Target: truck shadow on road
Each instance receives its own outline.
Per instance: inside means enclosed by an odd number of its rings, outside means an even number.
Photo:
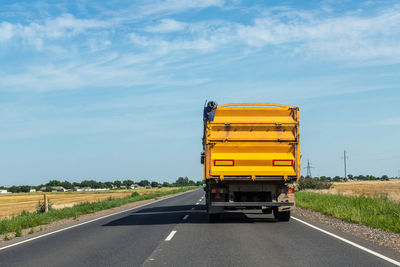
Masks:
[[[258,210],[233,210],[225,211],[217,222],[210,223],[206,211],[206,207],[203,205],[197,205],[193,211],[193,205],[180,205],[176,206],[168,206],[149,208],[142,209],[122,218],[114,220],[102,226],[116,226],[139,225],[151,225],[174,224],[182,223],[183,224],[216,224],[247,223],[273,223],[277,221],[270,215],[263,214]],[[186,215],[190,216],[185,220],[182,219]]]

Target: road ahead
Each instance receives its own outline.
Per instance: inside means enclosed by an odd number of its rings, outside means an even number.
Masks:
[[[265,215],[256,210],[245,213],[234,211],[225,213],[219,223],[209,223],[205,212],[203,190],[197,190],[150,204],[144,207],[128,211],[60,232],[12,247],[0,251],[0,266],[7,266],[396,266],[391,263],[314,229],[295,220],[288,222],[275,222],[271,215]],[[371,248],[398,261],[399,257],[393,251],[375,247],[367,244]]]

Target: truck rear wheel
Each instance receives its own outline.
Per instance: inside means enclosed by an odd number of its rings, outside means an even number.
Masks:
[[[270,208],[262,208],[261,210],[263,214],[271,214],[272,213],[272,209]]]
[[[289,221],[290,219],[290,215],[291,217],[290,211],[277,212],[279,211],[276,209],[274,209],[274,215],[275,219],[277,219],[279,221]]]

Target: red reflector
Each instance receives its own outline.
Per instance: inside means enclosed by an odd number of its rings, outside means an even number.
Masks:
[[[290,188],[288,189],[288,193],[294,193],[294,189]]]
[[[219,160],[214,160],[214,166],[234,166],[234,160],[229,160],[221,159],[217,159]]]
[[[294,161],[292,160],[273,160],[273,166],[293,166]]]
[[[211,191],[211,193],[216,193],[216,189],[214,188],[212,188]]]

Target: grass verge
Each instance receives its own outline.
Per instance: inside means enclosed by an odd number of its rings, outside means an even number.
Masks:
[[[110,209],[116,207],[129,203],[144,200],[156,198],[172,194],[183,192],[197,188],[196,186],[191,186],[189,187],[184,187],[167,191],[154,192],[147,194],[140,195],[135,192],[133,192],[131,196],[116,199],[110,198],[109,199],[97,202],[86,202],[75,205],[71,207],[55,210],[51,210],[47,213],[29,212],[24,212],[21,214],[13,217],[0,220],[0,234],[5,234],[15,232],[19,233],[23,229],[44,225],[59,220],[72,218],[76,218],[81,215],[92,213],[102,210]]]
[[[344,221],[358,223],[375,228],[379,228],[391,232],[400,233],[400,204],[395,202],[390,201],[387,197],[382,197],[374,198],[362,196],[348,196],[329,194],[321,194],[301,191],[296,193],[296,206],[312,210],[338,218]]]

